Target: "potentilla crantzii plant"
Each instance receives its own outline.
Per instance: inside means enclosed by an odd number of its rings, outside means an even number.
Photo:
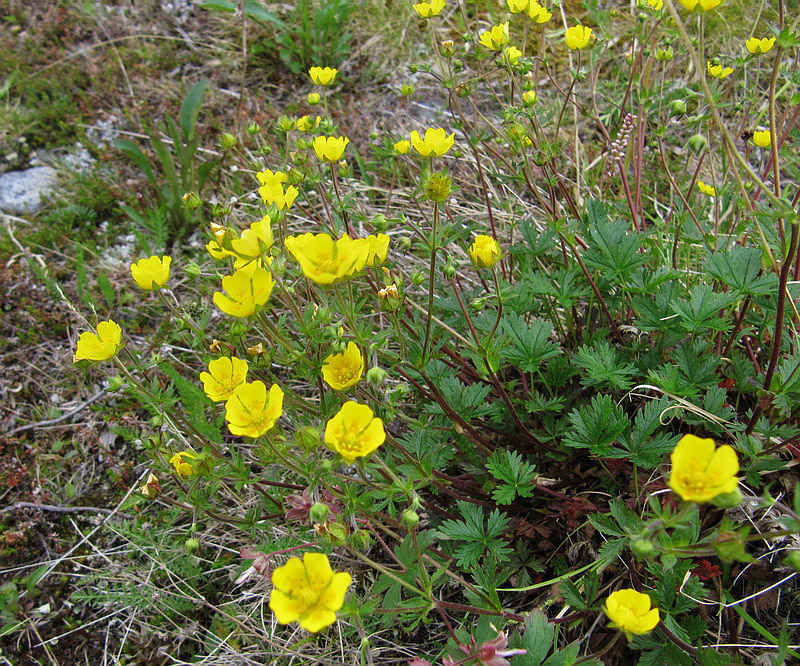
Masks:
[[[254,126],[238,140],[242,197],[232,206],[212,205],[189,193],[185,200],[202,224],[208,254],[142,258],[131,266],[132,282],[171,313],[179,363],[151,356],[127,335],[124,311],[80,336],[74,359],[118,369],[116,381],[143,402],[162,433],[147,437],[152,473],[137,500],[183,506],[193,522],[229,521],[241,535],[242,568],[258,571],[243,584],[261,592],[276,622],[319,635],[316,642],[294,642],[292,651],[319,644],[335,622],[366,652],[376,633],[393,627],[395,637],[429,635],[401,654],[411,664],[627,663],[637,651],[643,664],[731,663],[734,643],[767,641],[786,658],[799,658],[778,626],[764,627],[738,604],[770,589],[771,582],[749,582],[742,572],[767,557],[785,585],[796,585],[800,498],[785,469],[800,440],[800,347],[797,153],[797,32],[787,9],[745,13],[758,23],[733,33],[744,19],[739,7],[710,0],[646,0],[634,8],[577,10],[526,0],[484,3],[431,0],[405,7],[425,46],[402,94],[439,96],[441,109],[422,118],[406,103],[391,131],[367,140],[341,111],[344,76],[328,66],[309,69],[314,87],[297,91],[304,116],[280,118],[273,132]],[[741,617],[746,638],[716,635]],[[790,617],[791,592],[776,606],[779,618]],[[200,310],[187,308],[190,291],[202,294]]]

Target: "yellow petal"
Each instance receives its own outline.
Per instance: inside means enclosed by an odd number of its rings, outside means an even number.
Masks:
[[[277,589],[273,589],[270,595],[269,603],[269,607],[274,613],[278,622],[282,624],[287,624],[298,620],[305,609],[305,606],[301,599],[295,599]]]

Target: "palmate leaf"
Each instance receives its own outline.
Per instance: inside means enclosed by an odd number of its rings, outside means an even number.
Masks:
[[[761,250],[757,248],[736,246],[725,250],[719,250],[708,254],[705,265],[706,269],[711,276],[729,286],[740,296],[745,295],[765,295],[776,292],[778,284],[778,277],[772,273],[759,274],[762,269],[762,255]]]
[[[707,330],[714,331],[728,332],[732,325],[730,317],[720,316],[720,312],[740,298],[734,293],[715,293],[708,285],[699,284],[692,289],[689,300],[681,299],[671,303],[672,310],[679,315],[680,323],[684,330],[690,333],[696,333]]]
[[[562,350],[553,342],[548,339],[553,331],[552,325],[546,321],[535,319],[529,324],[521,317],[515,314],[510,314],[503,317],[502,322],[502,329],[511,340],[511,345],[506,347],[502,353],[502,357],[507,361],[518,367],[524,372],[535,372],[544,360],[559,355]]]
[[[608,395],[595,395],[590,404],[579,408],[570,413],[568,417],[572,428],[565,434],[564,443],[572,448],[588,448],[593,455],[600,457],[608,457],[613,454],[614,450],[613,444],[627,437],[630,427],[630,423],[622,408],[615,404]]]
[[[634,364],[621,362],[617,352],[607,341],[601,341],[592,346],[583,346],[578,350],[573,358],[573,362],[584,370],[587,374],[580,378],[583,385],[589,387],[608,387],[613,389],[626,390],[630,388],[632,384],[631,377],[637,372]]]
[[[584,261],[586,265],[597,270],[602,278],[614,284],[624,283],[630,279],[634,272],[648,260],[649,253],[641,251],[643,240],[642,235],[630,232],[628,223],[621,221],[614,221],[593,224],[590,228],[591,244],[584,254]]]

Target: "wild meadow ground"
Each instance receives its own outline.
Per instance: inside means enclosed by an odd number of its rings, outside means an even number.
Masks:
[[[255,0],[70,2],[9,0],[0,9],[0,173],[52,165],[59,183],[36,213],[0,211],[0,664],[470,664],[526,666],[581,664],[777,664],[798,662],[800,387],[799,33],[796,7],[790,1],[648,0],[617,2],[310,0],[279,5]]]

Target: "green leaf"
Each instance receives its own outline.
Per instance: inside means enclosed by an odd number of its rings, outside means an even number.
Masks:
[[[113,143],[114,147],[121,151],[130,159],[135,162],[138,167],[144,172],[149,182],[154,188],[158,188],[158,183],[151,166],[147,158],[138,146],[132,141],[125,139],[116,139]]]
[[[589,607],[586,602],[583,595],[575,584],[570,579],[564,579],[559,584],[559,588],[563,597],[565,602],[577,610],[587,610]]]
[[[514,663],[518,666],[540,666],[554,646],[555,624],[548,622],[547,618],[541,610],[535,608],[530,614],[526,616],[524,621],[525,629],[521,642],[523,648],[527,650],[527,654],[515,657]]]
[[[735,246],[725,249],[721,249],[707,255],[705,268],[712,277],[731,287],[740,295],[763,295],[775,293],[778,285],[778,279],[776,275],[770,272],[760,275],[762,268],[762,253],[759,248]]]
[[[489,515],[484,526],[484,510],[479,506],[459,500],[457,505],[464,520],[447,520],[442,523],[439,529],[440,533],[454,540],[465,541],[466,543],[458,546],[454,554],[460,566],[465,567],[473,567],[488,549],[499,561],[507,561],[511,549],[506,546],[506,541],[499,537],[506,528],[510,519],[504,514],[496,509]]]
[[[506,505],[511,503],[517,495],[524,497],[530,497],[533,493],[533,480],[536,474],[534,467],[522,459],[521,455],[516,452],[498,449],[492,455],[487,462],[487,467],[495,478],[502,482],[492,493],[493,498],[500,504]]]
[[[650,253],[641,251],[643,240],[642,235],[629,231],[629,223],[622,221],[594,223],[590,228],[590,235],[592,242],[589,247],[584,253],[584,263],[589,267],[596,269],[602,278],[612,284],[619,284],[624,283],[630,279],[634,272],[648,260]]]
[[[187,141],[193,139],[195,132],[195,127],[207,82],[203,80],[194,85],[186,95],[183,101],[179,115],[179,120],[183,133],[184,137]]]
[[[622,408],[614,403],[608,395],[595,395],[592,399],[590,405],[581,407],[570,413],[568,417],[572,427],[566,434],[564,441],[566,445],[575,448],[588,448],[593,455],[600,457],[608,457],[613,450],[612,444],[623,439],[627,434],[630,428],[630,423]]]
[[[539,369],[540,364],[547,359],[561,354],[559,347],[549,339],[553,331],[553,327],[549,322],[533,318],[529,325],[520,315],[510,314],[503,317],[501,323],[503,331],[510,337],[512,343],[503,350],[502,355],[505,360],[520,368],[524,372],[533,372]]]
[[[738,295],[730,292],[723,294],[713,292],[707,284],[698,284],[692,289],[689,300],[679,299],[671,304],[673,311],[678,314],[682,328],[688,332],[694,334],[708,330],[713,331],[728,332],[732,326],[731,318],[724,315],[723,310],[733,303],[738,300]]]
[[[583,346],[575,354],[573,358],[574,363],[583,369],[587,374],[581,378],[581,383],[588,387],[601,387],[622,390],[628,390],[632,385],[631,377],[637,372],[633,364],[620,362],[618,352],[606,341],[599,341],[593,346]]]
[[[466,420],[481,417],[491,413],[493,409],[492,404],[486,400],[492,387],[477,381],[467,386],[456,377],[449,376],[442,379],[438,388],[453,410],[460,416]],[[444,410],[436,403],[425,406],[427,412],[437,414],[444,414]]]
[[[189,420],[199,432],[212,442],[218,444],[222,443],[223,437],[220,429],[206,419],[203,408],[211,403],[202,390],[196,385],[188,381],[168,363],[164,362],[159,365],[159,369],[170,378],[177,389],[184,409]]]

